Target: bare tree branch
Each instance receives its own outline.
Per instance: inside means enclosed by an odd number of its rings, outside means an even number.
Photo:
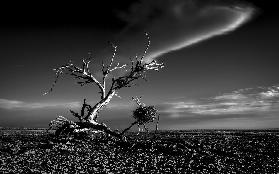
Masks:
[[[71,112],[73,116],[78,118],[81,123],[82,119],[81,115],[80,115],[76,112],[75,112],[72,110],[69,111]]]
[[[112,67],[114,60],[115,57],[117,52],[117,46],[112,43],[111,42],[112,49],[113,47],[113,52],[109,65],[107,66],[104,65],[104,62],[102,62],[102,66],[103,82],[103,88],[106,89],[106,79],[109,74],[113,71],[118,69],[122,69],[126,67],[128,65],[124,64],[120,66],[120,65],[118,62],[116,66]]]
[[[54,82],[51,87],[49,91],[45,93],[45,95],[53,91],[53,89],[55,86],[61,74],[68,74],[79,80],[77,83],[83,86],[83,85],[93,83],[97,85],[101,91],[103,97],[104,93],[104,89],[102,85],[91,73],[89,68],[90,60],[84,60],[83,58],[82,63],[83,61],[82,68],[79,67],[74,65],[71,61],[65,65],[63,65],[53,70],[56,72],[56,77]]]
[[[100,111],[105,108],[114,96],[119,96],[117,92],[119,89],[135,85],[136,80],[141,79],[146,79],[146,75],[147,71],[152,70],[157,71],[165,66],[163,63],[158,63],[154,60],[150,62],[144,61],[144,59],[150,46],[150,38],[147,32],[145,34],[147,38],[147,43],[143,55],[139,58],[137,55],[133,61],[131,58],[131,63],[129,68],[127,64],[120,65],[120,63],[114,63],[117,51],[117,46],[111,43],[113,49],[113,53],[107,66],[103,61],[101,67],[102,76],[101,81],[98,81],[96,77],[91,73],[90,68],[91,58],[91,53],[87,54],[90,56],[86,59],[82,59],[82,65],[81,67],[74,65],[71,61],[65,65],[63,65],[55,69],[56,76],[54,81],[49,91],[44,94],[47,94],[52,91],[56,84],[61,74],[67,74],[71,76],[76,79],[78,84],[82,86],[93,83],[98,87],[100,91],[101,97],[100,101],[93,106],[86,103],[86,99],[84,99],[81,109],[80,114],[72,110],[70,110],[74,117],[78,117],[79,122],[73,123],[61,117],[54,121],[55,125],[59,124],[68,123],[74,125],[73,129],[92,128],[103,131],[110,134],[117,136],[121,136],[127,131],[135,124],[139,124],[141,125],[154,120],[154,116],[156,111],[153,107],[147,107],[142,103],[140,102],[139,98],[133,98],[144,111],[145,115],[143,116],[140,115],[139,118],[135,117],[137,120],[121,133],[112,132],[106,125],[96,122]],[[112,77],[110,85],[107,89],[106,84],[107,78],[109,74],[116,70],[121,70],[121,69],[125,70],[126,74],[116,77]],[[147,115],[153,111],[153,115],[149,116]]]
[[[123,76],[121,76],[115,79],[113,79],[113,89],[115,89],[117,90],[124,87],[130,87],[130,86],[132,83],[134,81],[141,78],[141,79],[145,79],[146,73],[149,70],[153,70],[157,71],[165,66],[164,65],[163,63],[157,63],[154,59],[152,62],[148,63],[143,63],[143,60],[141,59],[137,59],[135,64],[133,61],[129,72]]]
[[[147,38],[147,44],[145,48],[144,52],[140,60],[143,61],[143,59],[144,59],[151,44],[150,37],[148,33],[146,31],[145,34]]]
[[[132,101],[133,100],[140,106],[145,106],[145,104],[140,101],[141,97],[132,97]]]

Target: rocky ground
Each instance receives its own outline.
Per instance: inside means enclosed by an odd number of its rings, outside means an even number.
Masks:
[[[128,142],[123,142],[115,140],[109,137],[96,137],[90,140],[76,139],[55,139],[52,134],[49,134],[44,131],[20,130],[1,130],[0,135],[0,173],[279,173],[279,133],[275,131],[210,131],[206,130],[202,131],[163,131],[137,135],[136,133],[129,133],[127,136]]]

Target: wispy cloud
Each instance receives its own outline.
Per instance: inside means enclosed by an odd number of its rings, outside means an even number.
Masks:
[[[54,101],[56,102],[28,102],[16,100],[2,99],[0,97],[0,108],[4,109],[13,110],[32,110],[48,108],[70,108],[79,110],[82,104],[81,102],[73,101],[74,102],[59,101],[61,102]],[[133,108],[133,103],[125,103],[117,102],[113,102],[109,104],[108,104],[106,108],[108,110],[127,110]]]
[[[80,102],[27,102],[15,100],[4,99],[0,99],[0,108],[4,109],[13,110],[31,110],[49,108],[76,108],[80,106],[81,105]]]
[[[265,87],[249,88],[237,90],[230,93],[227,93],[209,98],[195,101],[188,102],[182,101],[166,103],[163,105],[165,105],[161,112],[165,113],[169,113],[173,117],[178,117],[189,114],[208,115],[221,115],[244,114],[248,114],[279,111],[279,86],[272,86],[270,87]]]
[[[132,49],[131,46],[135,47],[135,40],[141,40],[143,31],[148,31],[151,35],[152,46],[145,58],[147,62],[157,58],[163,54],[178,50],[217,36],[226,34],[237,29],[251,19],[255,15],[256,9],[252,5],[248,4],[226,1],[226,4],[222,1],[214,1],[194,0],[141,0],[131,6],[130,10],[126,13],[122,13],[118,16],[129,24],[127,26],[119,35],[127,40],[120,43],[120,46],[125,48],[125,52]],[[126,38],[125,35],[129,36]]]

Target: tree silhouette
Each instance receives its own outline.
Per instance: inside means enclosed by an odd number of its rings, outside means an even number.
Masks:
[[[158,129],[159,115],[157,112],[159,111],[154,107],[156,106],[147,106],[143,103],[141,102],[139,98],[135,97],[132,97],[132,98],[138,105],[138,107],[133,111],[133,115],[132,115],[135,120],[129,127],[123,130],[122,134],[123,134],[127,131],[131,129],[132,127],[133,126],[137,124],[140,132],[140,127],[138,126],[143,125],[146,132],[147,131],[149,130],[146,128],[146,124],[154,121],[157,120],[156,125],[156,132]]]
[[[81,67],[77,66],[70,61],[70,62],[53,70],[56,72],[56,77],[49,91],[44,94],[47,94],[52,91],[56,84],[61,74],[65,74],[69,75],[78,80],[77,83],[82,86],[89,84],[95,84],[99,89],[100,96],[100,100],[93,106],[87,103],[85,98],[81,109],[80,113],[70,110],[70,111],[74,117],[78,118],[79,122],[72,122],[61,116],[54,120],[50,124],[50,128],[54,127],[58,128],[56,132],[59,134],[64,131],[69,132],[84,129],[93,129],[101,131],[117,137],[121,137],[125,131],[121,133],[113,131],[109,128],[103,123],[99,123],[98,119],[100,111],[109,103],[114,96],[118,96],[117,92],[120,89],[133,86],[138,79],[146,79],[146,72],[150,70],[158,71],[160,69],[164,67],[163,63],[158,63],[154,60],[150,62],[145,62],[144,59],[148,50],[150,46],[150,37],[146,32],[147,42],[146,47],[142,56],[140,57],[135,56],[135,60],[130,60],[130,65],[126,64],[120,65],[120,63],[115,64],[114,62],[117,51],[117,45],[111,44],[113,51],[110,61],[108,65],[105,65],[102,61],[102,76],[101,81],[97,79],[90,69],[90,64],[92,60],[91,54],[87,59],[83,59]],[[116,70],[121,70],[119,69],[125,70],[125,74],[117,77],[107,78],[111,73]],[[141,124],[139,121],[136,123]],[[110,80],[110,83],[107,81]]]

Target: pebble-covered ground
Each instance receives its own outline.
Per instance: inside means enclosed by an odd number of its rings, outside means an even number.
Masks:
[[[131,132],[127,137],[129,142],[124,142],[116,141],[110,138],[96,138],[87,142],[75,139],[55,141],[51,135],[43,131],[2,131],[0,133],[0,173],[113,173],[159,173],[238,173],[266,173],[270,174],[275,173],[279,173],[279,133],[275,131],[201,131],[163,131],[156,134],[152,133],[137,135]]]

